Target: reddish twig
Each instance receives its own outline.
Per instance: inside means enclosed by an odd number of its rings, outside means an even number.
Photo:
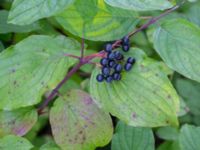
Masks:
[[[58,92],[58,91],[67,80],[75,73],[80,69],[80,67],[91,61],[93,59],[99,57],[105,57],[106,53],[105,54],[104,50],[103,50],[97,53],[92,54],[84,57],[84,38],[82,38],[81,55],[81,57],[76,56],[68,54],[65,54],[65,56],[67,56],[79,59],[80,60],[78,64],[77,64],[69,71],[61,82],[57,85],[55,89],[53,89],[49,96],[48,96],[42,104],[38,109],[38,113],[41,114],[42,114],[43,109],[48,105],[51,100],[53,100],[54,96],[56,96]],[[184,0],[181,4],[177,5],[166,11],[160,15],[156,17],[152,18],[145,24],[141,26],[141,27],[134,31],[127,35],[130,37],[143,30],[147,28],[151,25],[155,23],[162,18],[167,15],[179,8],[185,1]],[[121,40],[116,40],[112,45],[113,50],[121,45]]]

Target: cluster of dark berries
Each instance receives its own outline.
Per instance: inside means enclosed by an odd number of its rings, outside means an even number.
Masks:
[[[126,61],[123,55],[120,51],[113,51],[112,53],[112,45],[111,43],[107,43],[105,47],[105,52],[107,53],[107,57],[103,58],[100,61],[100,65],[101,63],[102,69],[101,74],[98,74],[96,78],[98,82],[101,82],[105,80],[105,81],[109,83],[113,81],[114,80],[118,81],[121,80],[121,73],[123,70],[128,71],[130,71],[132,67],[136,60],[134,59],[136,58],[129,57]],[[129,37],[127,36],[122,39],[122,49],[124,52],[128,52],[130,48],[129,41]]]

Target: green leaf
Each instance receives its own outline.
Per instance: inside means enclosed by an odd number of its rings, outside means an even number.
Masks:
[[[87,2],[83,0],[76,0],[76,2],[64,11],[62,13],[58,14],[56,18],[59,23],[67,30],[72,33],[80,37],[85,36],[83,37],[90,40],[101,41],[108,41],[118,39],[122,37],[133,30],[138,22],[138,19],[135,18],[138,17],[138,16],[136,12],[111,7],[106,4],[105,4],[103,0],[87,0]]]
[[[154,138],[152,130],[149,128],[141,128],[128,126],[121,122],[118,122],[116,129],[116,132],[113,137],[112,142],[112,150],[154,150]]]
[[[29,149],[33,148],[33,146],[27,139],[20,137],[12,135],[8,135],[0,139],[0,149],[3,150],[31,150]]]
[[[166,74],[161,71],[161,63],[153,60],[147,57],[141,50],[135,49],[131,49],[129,53],[123,55],[135,57],[137,62],[133,68],[130,72],[122,72],[122,80],[118,82],[112,82],[111,84],[105,83],[107,82],[100,83],[96,81],[96,75],[100,72],[100,68],[96,68],[93,72],[91,77],[90,86],[90,91],[91,95],[96,102],[101,107],[106,111],[117,117],[125,122],[130,125],[137,126],[152,127],[170,125],[168,124],[174,125],[178,124],[176,112],[177,113],[179,109],[179,99]]]
[[[74,54],[79,53],[80,45],[75,41],[71,39],[61,36],[55,37],[35,35],[27,38],[16,45],[5,50],[0,54],[0,71],[0,96],[1,98],[0,109],[8,110],[15,109],[22,107],[29,106],[39,103],[41,100],[41,96],[46,92],[53,89],[64,77],[69,67],[76,62],[76,60],[68,57],[64,56],[65,53],[69,53]]]
[[[200,62],[200,28],[199,28],[193,24],[185,20],[181,19],[175,19],[164,22],[155,32],[154,35],[154,45],[156,50],[168,66],[174,70],[185,76],[189,78],[200,82],[200,71],[198,65]]]
[[[177,79],[176,82],[176,87],[178,92],[183,98],[189,108],[189,109],[191,113],[196,115],[200,115],[200,91],[199,93],[200,89],[200,84],[194,81],[182,79]]]
[[[112,6],[121,8],[126,9],[134,10],[139,11],[143,11],[160,10],[164,10],[169,8],[173,6],[169,1],[163,0],[105,0],[105,2]]]
[[[157,148],[157,150],[181,150],[179,145],[178,141],[172,141],[174,142],[170,141],[167,141],[162,144],[158,146],[160,147]]]
[[[179,132],[177,128],[174,128],[169,126],[167,127],[163,127],[159,128],[156,132],[156,135],[160,138],[166,140],[177,140],[179,136]]]
[[[39,150],[62,150],[55,144],[56,143],[50,142],[49,143],[42,145]]]
[[[21,108],[16,110],[10,111],[0,111],[0,137],[9,134],[14,134],[20,136],[22,136],[26,134],[33,126],[36,123],[37,119],[37,112],[35,109],[31,108]]]
[[[10,24],[7,23],[8,13],[9,12],[5,10],[1,10],[0,13],[0,33],[6,33],[13,32],[20,33],[33,31],[39,29],[40,27],[38,23],[35,23],[30,25],[22,26]]]
[[[93,150],[97,147],[102,146],[108,144],[112,137],[113,130],[111,118],[108,113],[101,111],[96,105],[88,94],[80,90],[71,90],[61,97],[56,100],[53,106],[50,111],[50,121],[54,138],[57,144],[64,150]]]
[[[8,19],[9,23],[21,25],[25,25],[30,24],[42,18],[44,18],[49,17],[61,11],[69,5],[73,3],[74,0],[14,0],[14,1],[11,8]]]
[[[200,127],[196,127],[191,125],[184,125],[181,130],[180,137],[179,136],[179,141],[181,149],[182,150],[199,150],[200,148],[200,141],[199,143],[200,135]]]
[[[197,3],[196,3],[193,5],[185,12],[184,13],[190,21],[198,25],[199,27],[200,25],[200,14],[199,16],[200,12],[200,2],[199,2]]]

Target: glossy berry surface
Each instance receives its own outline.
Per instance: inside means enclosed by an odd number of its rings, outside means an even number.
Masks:
[[[110,68],[106,67],[103,67],[102,70],[102,74],[106,76],[108,76],[110,73]]]
[[[130,71],[132,67],[132,64],[130,63],[126,63],[124,67],[124,68],[126,71]]]
[[[113,44],[110,43],[106,44],[105,49],[106,52],[111,52],[112,50],[112,45]]]
[[[112,68],[112,66],[113,68],[116,64],[114,60],[110,60],[108,64],[108,66]]]
[[[104,76],[102,74],[98,74],[96,78],[98,82],[102,82],[104,80]]]
[[[116,80],[120,80],[121,78],[121,74],[117,73],[113,73],[113,79]]]
[[[103,58],[100,60],[100,64],[103,66],[106,66],[108,64],[109,60],[107,58]]]
[[[130,57],[127,59],[127,63],[134,64],[136,60],[134,59],[136,58]]]
[[[112,52],[110,53],[108,53],[107,58],[110,59],[114,59],[115,58],[115,54]]]
[[[123,68],[121,64],[116,64],[114,69],[115,69],[116,72],[121,72]]]
[[[125,36],[122,40],[122,44],[125,45],[129,44],[129,36]]]
[[[112,76],[108,76],[106,79],[107,84],[108,83],[111,83],[113,79]]]
[[[122,45],[122,49],[124,52],[128,52],[130,48],[129,44],[127,45]]]

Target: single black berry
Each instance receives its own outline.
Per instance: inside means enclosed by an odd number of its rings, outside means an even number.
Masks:
[[[121,78],[121,74],[116,72],[117,73],[113,73],[113,79],[116,80],[120,80]]]
[[[113,59],[115,58],[115,54],[112,52],[110,53],[108,53],[107,58],[112,60]]]
[[[98,74],[96,78],[98,82],[102,82],[104,80],[104,76],[102,74]]]
[[[111,83],[113,79],[112,76],[108,76],[106,79],[107,84],[108,83]]]
[[[131,57],[130,56],[127,60],[127,63],[134,64],[136,62],[135,58]]]
[[[108,64],[108,66],[112,68],[113,67],[114,67],[116,63],[115,62],[114,60],[110,60]]]
[[[126,45],[129,44],[129,36],[125,36],[122,40],[122,45]]]
[[[112,50],[112,45],[113,44],[110,43],[106,44],[105,49],[106,52],[111,52]]]
[[[107,67],[103,67],[102,69],[102,73],[104,76],[108,76],[110,73],[110,68]]]
[[[130,63],[126,63],[124,67],[124,68],[126,71],[130,71],[132,67],[132,64]]]
[[[127,45],[122,45],[122,49],[124,52],[128,52],[130,48],[129,44],[125,44]]]
[[[123,70],[121,69],[123,69],[121,64],[116,64],[114,68],[116,72],[119,72]]]
[[[103,58],[100,60],[100,64],[103,66],[106,66],[107,65],[109,60],[107,58]]]

